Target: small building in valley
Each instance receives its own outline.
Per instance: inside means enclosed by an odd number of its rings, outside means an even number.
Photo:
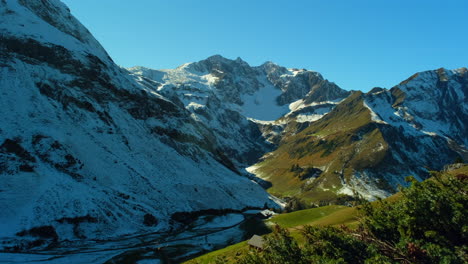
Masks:
[[[257,235],[253,235],[247,243],[248,244],[250,248],[254,248],[258,250],[263,250],[264,242],[262,237]]]

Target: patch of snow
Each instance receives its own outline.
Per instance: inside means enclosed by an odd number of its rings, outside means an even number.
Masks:
[[[343,184],[343,186],[337,193],[339,194],[354,195],[354,193],[357,193],[367,200],[372,201],[378,198],[384,198],[389,196],[390,194],[389,192],[379,189],[373,181],[371,177],[368,176],[366,172],[356,172],[347,183]]]
[[[249,120],[255,123],[256,123],[264,125],[278,125],[282,124],[282,122],[278,120],[269,121],[259,120],[252,118],[246,118]]]
[[[333,105],[337,105],[342,102],[345,98],[340,98],[335,100],[329,101],[313,102],[305,105],[303,99],[300,99],[289,104],[289,108],[290,112],[289,115],[291,112],[295,112],[304,108],[309,107],[315,106],[326,105],[330,104]]]
[[[295,101],[290,104],[289,105],[289,109],[290,111],[294,111],[298,110],[299,107],[304,105],[302,105],[303,103],[303,99],[298,99],[300,100]]]
[[[344,186],[339,190],[336,192],[339,194],[343,194],[351,196],[355,195],[354,194],[354,189],[353,189],[348,186]]]
[[[194,102],[190,102],[187,107],[187,108],[192,109],[196,109],[203,108],[207,107],[205,105]]]
[[[262,166],[258,165],[253,165],[244,169],[246,170],[246,171],[252,174],[255,174],[255,171]]]
[[[363,106],[367,108],[370,112],[371,118],[372,121],[376,123],[387,124],[388,124],[388,123],[382,120],[373,110],[366,102],[364,99],[363,104]]]
[[[305,115],[301,114],[297,116],[296,117],[296,121],[302,123],[307,122],[311,122],[316,121],[322,118],[324,115],[317,114]]]
[[[293,76],[297,76],[300,72],[301,73],[305,71],[301,69],[296,69],[291,68],[287,70],[289,71],[288,72]]]
[[[422,130],[423,133],[431,136],[437,136],[438,134],[433,132],[423,131]]]
[[[196,229],[216,228],[227,227],[233,226],[243,221],[245,217],[241,214],[235,213],[230,213],[232,214],[228,214],[212,218],[212,216],[200,217],[194,224],[196,225]]]
[[[201,76],[202,81],[203,80],[206,80],[206,83],[209,85],[214,85],[219,79],[219,78],[211,74],[209,74]]]
[[[279,106],[277,102],[277,98],[282,94],[281,90],[268,83],[264,81],[265,86],[261,88],[252,95],[246,94],[242,96],[243,105],[242,106],[242,114],[246,117],[264,121],[270,121],[275,120],[286,114],[288,111],[288,105]]]
[[[280,205],[281,208],[284,208],[287,204],[287,202],[275,196],[271,195],[270,198],[275,203],[279,205]]]

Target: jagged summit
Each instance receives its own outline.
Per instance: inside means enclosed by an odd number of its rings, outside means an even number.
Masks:
[[[127,70],[133,73],[136,79],[143,84],[148,84],[148,80],[159,82],[157,92],[183,106],[195,116],[198,121],[208,125],[215,135],[224,152],[229,154],[240,169],[254,162],[266,152],[273,148],[276,136],[271,130],[261,128],[265,122],[276,122],[278,126],[275,133],[284,129],[286,116],[289,121],[297,118],[297,122],[306,123],[312,120],[316,120],[328,112],[339,101],[345,98],[349,93],[343,90],[339,93],[329,89],[330,83],[324,79],[319,73],[305,70],[291,70],[272,63],[267,63],[256,67],[252,67],[241,59],[232,60],[216,55],[201,61],[187,64],[172,70],[154,70],[141,67],[134,67]],[[328,90],[335,93],[327,96]],[[325,105],[317,100],[326,101]]]
[[[396,98],[395,105],[399,115],[403,116],[411,125],[421,130],[433,132],[453,139],[468,147],[468,139],[466,133],[468,129],[466,121],[468,118],[468,74],[465,68],[450,70],[439,68],[441,69],[421,72],[414,75],[410,78],[391,89],[390,92]]]
[[[229,63],[235,62],[238,63],[247,63],[240,57],[235,58],[237,59],[229,59],[219,54],[215,54],[202,61],[220,62]]]
[[[270,69],[279,69],[277,68],[285,69],[285,67],[283,67],[276,63],[271,61],[267,61],[265,62],[259,66],[258,66],[259,68]]]

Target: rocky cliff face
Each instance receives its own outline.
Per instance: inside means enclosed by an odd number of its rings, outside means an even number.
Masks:
[[[467,135],[468,127],[466,120],[468,120],[468,75],[466,67],[454,70],[441,69],[418,73],[409,78],[390,90],[391,94],[396,98],[393,108],[397,110],[397,114],[417,129],[423,131],[429,131],[451,139],[468,147]]]
[[[338,99],[341,100],[349,96],[350,92],[342,89],[335,84],[324,79],[320,73],[303,69],[302,70],[296,69],[287,69],[270,62],[268,62],[257,68],[266,74],[268,80],[276,87],[282,90],[283,92],[277,100],[279,104],[289,104],[302,99],[304,104],[310,104],[319,102],[334,101]]]
[[[427,175],[427,169],[440,170],[445,165],[452,162],[458,157],[467,160],[466,144],[468,137],[466,121],[468,117],[467,97],[468,93],[466,68],[454,70],[440,69],[418,73],[389,90],[376,90],[369,92],[366,96],[365,103],[371,112],[373,122],[379,124],[386,140],[390,145],[392,152],[385,161],[385,170],[394,172],[386,174],[398,175],[410,170],[417,177],[424,179]],[[395,182],[402,177],[394,177],[387,179],[390,183]]]
[[[293,122],[300,124],[309,122],[318,119],[331,110],[337,102],[347,97],[350,93],[327,81],[318,73],[306,70],[288,69],[270,62],[257,67],[252,67],[238,57],[235,61],[216,55],[204,60],[193,63],[189,63],[172,70],[155,70],[142,67],[134,67],[129,69],[137,81],[145,85],[157,84],[157,91],[177,104],[191,112],[194,119],[210,128],[221,148],[221,152],[231,159],[240,172],[247,166],[253,164],[266,152],[273,150],[286,131],[299,131],[304,125],[297,125],[286,127]]]

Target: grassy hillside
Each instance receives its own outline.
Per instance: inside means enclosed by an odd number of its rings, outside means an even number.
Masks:
[[[295,196],[311,202],[324,201],[331,201],[336,198],[336,193],[342,186],[342,182],[349,180],[354,171],[375,166],[384,159],[388,146],[376,124],[371,121],[371,112],[364,106],[362,92],[355,92],[327,115],[299,133],[283,140],[278,149],[270,154],[265,160],[257,164],[256,174],[271,182],[273,186],[267,191],[278,196]],[[321,169],[321,173],[315,169]]]
[[[358,211],[356,207],[350,207],[333,205],[316,208],[297,211],[285,214],[279,214],[265,222],[271,225],[276,224],[284,228],[288,228],[291,232],[291,236],[295,238],[299,243],[306,243],[300,236],[299,232],[305,225],[325,227],[326,226],[338,226],[345,225],[352,228],[358,225]],[[245,255],[249,250],[247,243],[245,241],[240,243],[212,252],[186,262],[191,264],[200,263],[216,263],[217,260],[221,263],[236,263],[240,255]],[[453,166],[447,171],[441,172],[433,172],[434,177],[427,181],[438,181],[435,178],[447,179],[447,177],[463,177],[459,175],[468,175],[468,164],[460,164]],[[383,200],[391,204],[399,202],[403,197],[403,193],[399,192]],[[375,208],[379,208],[383,203],[379,201],[371,203]]]
[[[356,207],[334,206],[327,206],[278,215],[268,220],[268,224],[277,224],[284,228],[289,228],[290,236],[298,243],[300,250],[308,244],[304,236],[298,235],[305,225],[321,227],[345,225],[352,228],[342,232],[338,229],[316,228],[306,228],[310,234],[314,234],[315,239],[322,241],[316,245],[324,245],[332,250],[328,257],[337,260],[338,257],[347,257],[352,258],[353,254],[340,256],[334,255],[347,250],[359,252],[353,255],[361,257],[360,253],[375,254],[362,247],[358,248],[352,248],[356,243],[364,246],[373,240],[366,242],[365,237],[370,236],[377,236],[371,239],[386,239],[386,234],[393,232],[395,236],[404,230],[417,228],[418,232],[401,233],[408,237],[402,240],[401,249],[397,245],[387,248],[377,248],[386,254],[387,250],[394,250],[397,255],[382,255],[378,252],[374,259],[377,263],[380,258],[389,261],[392,257],[405,259],[410,262],[414,261],[418,263],[421,257],[449,261],[445,263],[457,263],[457,256],[445,251],[438,251],[433,248],[439,246],[439,241],[444,246],[445,240],[433,240],[436,231],[423,232],[424,237],[429,235],[426,242],[418,238],[413,238],[411,234],[417,234],[421,230],[442,228],[439,233],[443,236],[447,234],[444,228],[451,230],[451,225],[437,225],[438,221],[444,219],[460,226],[464,222],[466,227],[466,219],[460,213],[467,215],[466,209],[450,202],[453,196],[458,196],[457,201],[466,204],[466,189],[456,189],[460,186],[466,186],[468,171],[468,164],[458,164],[442,172],[432,172],[433,177],[422,183],[418,183],[412,187],[396,194],[382,201],[377,201],[370,204],[371,206],[364,206],[367,216],[363,223],[368,225],[369,231],[364,232],[360,229],[352,229],[357,223],[358,211]],[[250,252],[245,241],[220,250],[212,252],[187,262],[188,263],[236,263]],[[458,210],[453,219],[447,215],[454,212],[445,210],[450,206]],[[422,208],[421,215],[415,214],[413,202]],[[406,217],[411,221],[422,221],[417,225],[407,225],[407,220],[400,220]],[[342,243],[337,246],[344,246],[346,250],[342,251],[334,248],[331,243]],[[448,202],[443,208],[433,207],[430,203],[438,204]],[[362,241],[356,239],[356,235],[362,235],[366,235]],[[387,231],[378,232],[373,235],[371,234],[383,228]],[[452,186],[453,179],[457,179],[458,183]],[[405,241],[405,239],[417,239],[412,242]],[[459,252],[465,252],[462,247],[458,247]],[[431,218],[433,213],[442,215]],[[406,247],[410,247],[408,252],[404,251]],[[430,222],[436,222],[432,227]],[[352,232],[350,237],[346,232]],[[455,244],[460,244],[456,238]],[[385,261],[381,263],[394,263]],[[388,214],[387,210],[394,213]],[[462,253],[459,258],[464,258]],[[388,218],[394,219],[391,222]],[[421,244],[421,249],[417,243]],[[320,250],[316,252],[324,252]]]
[[[248,264],[293,263],[407,263],[468,263],[468,235],[466,231],[468,222],[468,166],[460,164],[456,164],[441,172],[431,172],[432,178],[419,183],[414,177],[408,177],[407,181],[411,183],[409,187],[402,189],[399,196],[394,196],[391,201],[386,200],[373,203],[367,203],[361,206],[359,228],[305,226],[301,231],[299,239],[286,229],[282,228],[275,228],[273,233],[267,236],[263,251],[253,251],[238,257],[238,263]]]
[[[278,225],[285,228],[292,228],[293,236],[298,236],[298,229],[305,225],[329,225],[336,226],[344,224],[347,225],[352,225],[356,222],[357,212],[356,208],[352,208],[344,206],[337,206],[333,205],[310,209],[303,210],[290,213],[277,215],[266,221],[267,225]],[[200,263],[200,264],[215,263],[217,260],[223,263],[236,263],[236,257],[249,251],[249,248],[246,241],[244,241],[219,250],[211,252],[186,262],[191,264]]]
[[[331,205],[317,208],[302,210],[284,214],[277,215],[266,222],[269,224],[276,224],[286,228],[303,226],[304,225],[317,225],[317,223],[323,223],[323,225],[334,225],[347,223],[350,221],[355,221],[355,208],[352,208],[344,206]]]
[[[190,264],[205,264],[218,263],[216,262],[223,263],[236,263],[236,257],[249,251],[249,248],[247,244],[247,240],[239,243],[229,246],[225,248],[214,251],[183,263]]]

